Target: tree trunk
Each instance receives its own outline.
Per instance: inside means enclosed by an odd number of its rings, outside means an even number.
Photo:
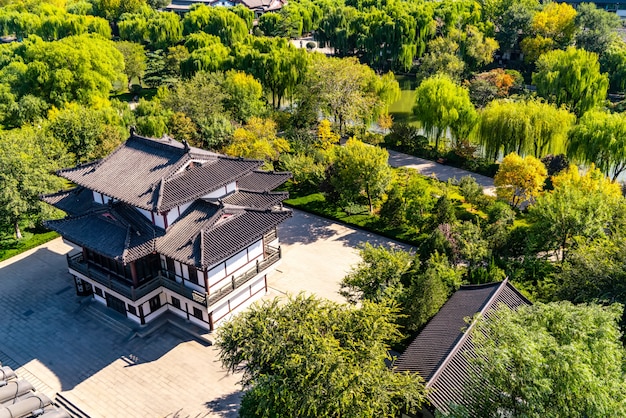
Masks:
[[[366,193],[368,201],[369,207],[369,213],[372,214],[373,212],[373,205],[370,191],[369,190],[369,185],[367,185],[366,188]]]
[[[16,219],[14,222],[14,227],[16,239],[18,239],[18,240],[23,238],[19,225],[19,223]]]

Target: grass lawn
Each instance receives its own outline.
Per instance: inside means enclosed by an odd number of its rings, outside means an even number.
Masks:
[[[3,261],[58,237],[58,233],[53,231],[39,230],[33,230],[27,229],[22,231],[23,237],[21,240],[16,240],[11,234],[4,235],[0,235],[0,261]]]

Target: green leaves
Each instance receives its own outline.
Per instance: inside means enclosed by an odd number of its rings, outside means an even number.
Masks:
[[[382,148],[367,145],[355,139],[350,139],[344,146],[335,148],[335,154],[333,164],[336,174],[330,179],[334,188],[339,191],[345,201],[355,203],[360,195],[364,193],[372,213],[375,201],[379,199],[391,181],[392,175],[391,169],[388,164],[388,152]]]
[[[500,152],[507,154],[513,152],[523,155],[529,154],[539,158],[551,153],[555,155],[564,151],[568,132],[575,120],[575,116],[566,110],[544,102],[540,100],[528,99],[523,101],[497,100],[490,102],[481,113],[477,131],[477,134],[487,156],[496,159]]]
[[[393,312],[390,308],[365,302],[358,308],[300,295],[285,302],[276,299],[254,306],[220,328],[217,342],[223,364],[231,370],[243,371],[242,383],[248,390],[244,396],[240,412],[240,417],[272,417],[287,416],[310,417],[395,417],[400,410],[416,411],[424,399],[424,388],[419,376],[396,373],[386,367],[387,349],[386,341],[398,335],[397,327],[392,323]]]
[[[608,86],[608,75],[600,73],[600,69],[597,54],[570,47],[566,51],[556,50],[544,54],[537,60],[537,70],[533,75],[533,82],[537,87],[537,94],[558,106],[565,105],[575,114],[579,116],[603,102],[606,98]]]
[[[36,221],[41,220],[50,209],[48,205],[39,200],[39,195],[56,191],[63,187],[64,182],[52,172],[70,163],[62,144],[52,138],[44,136],[42,131],[28,128],[14,130],[0,134],[0,227],[5,229],[13,228],[17,238],[21,238],[19,224],[22,220],[29,219]]]
[[[435,137],[435,146],[439,147],[439,141],[444,135],[448,128],[456,139],[466,139],[477,119],[477,115],[473,105],[470,100],[468,90],[455,83],[451,78],[445,75],[437,75],[423,81],[416,90],[416,101],[413,111],[417,118],[423,125],[426,132]]]
[[[602,416],[621,416],[625,414],[626,385],[623,372],[623,349],[617,324],[622,314],[622,306],[616,305],[605,308],[594,305],[573,305],[567,302],[522,307],[514,312],[503,306],[488,318],[480,318],[472,333],[476,356],[472,360],[475,367],[474,384],[471,394],[475,401],[468,409],[485,417],[498,417],[504,415],[534,417],[559,416],[581,417]]]

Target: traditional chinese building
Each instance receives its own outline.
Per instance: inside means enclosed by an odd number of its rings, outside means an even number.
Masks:
[[[144,138],[131,132],[130,138],[104,159],[57,172],[78,186],[72,189],[44,196],[43,200],[67,213],[64,219],[49,221],[45,224],[81,250],[67,256],[69,271],[74,278],[77,294],[89,296],[141,324],[152,321],[165,311],[169,311],[211,331],[222,321],[264,295],[267,290],[267,276],[282,258],[276,226],[291,216],[291,211],[282,208],[281,202],[287,197],[287,192],[271,192],[290,177],[290,173],[259,171],[262,161],[228,157],[192,147],[169,138],[159,139]]]

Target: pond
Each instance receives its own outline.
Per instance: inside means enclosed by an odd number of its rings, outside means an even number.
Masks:
[[[417,85],[415,77],[400,75],[396,75],[396,79],[400,85],[401,93],[400,99],[398,100],[389,107],[389,113],[392,115],[394,122],[401,122],[408,123],[412,125],[419,126],[419,123],[412,111],[415,100],[415,89]]]

